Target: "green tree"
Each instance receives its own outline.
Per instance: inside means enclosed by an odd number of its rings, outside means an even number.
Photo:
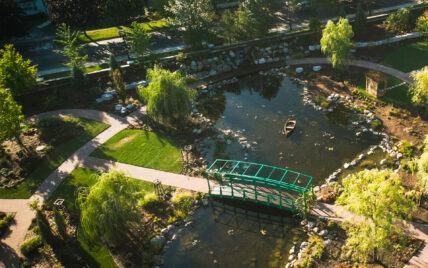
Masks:
[[[71,69],[71,87],[74,89],[81,89],[82,87],[85,83],[85,75],[82,69],[77,66],[78,65],[73,65]]]
[[[14,100],[10,91],[2,88],[0,88],[0,143],[5,140],[15,137],[19,139],[19,134],[21,129],[21,125],[24,121],[24,117],[22,113],[21,108]]]
[[[338,11],[338,16],[339,18],[343,18],[346,19],[347,14],[346,12],[343,4],[341,4]]]
[[[166,9],[166,11],[171,13],[170,21],[172,25],[179,29],[184,29],[183,39],[186,44],[194,46],[196,45],[200,45],[202,41],[206,40],[209,35],[209,30],[212,25],[212,20],[213,12],[210,0],[174,0]]]
[[[411,29],[412,28],[411,17],[411,13],[410,9],[406,8],[408,9],[401,9],[396,13],[391,14],[386,20],[386,26],[387,30],[388,30],[399,33],[407,31]]]
[[[141,216],[140,209],[138,205],[139,201],[143,198],[143,189],[137,180],[126,177],[124,173],[114,170],[108,172],[101,175],[98,180],[90,189],[88,194],[79,194],[78,198],[81,211],[81,226],[85,235],[95,241],[99,239],[112,245],[116,245],[125,239],[129,230],[131,222],[138,221]]]
[[[195,95],[195,91],[189,89],[186,85],[185,79],[177,72],[172,72],[162,69],[156,65],[153,69],[148,70],[147,78],[152,80],[146,88],[140,88],[139,93],[147,103],[147,110],[152,117],[161,121],[172,123],[177,120],[181,122],[187,118],[191,111],[192,102]]]
[[[122,75],[123,75],[123,71],[121,67],[117,61],[113,53],[111,53],[109,59],[110,75],[112,78],[114,70],[119,70]]]
[[[123,103],[125,103],[126,99],[126,85],[119,70],[117,69],[113,71],[113,75],[112,77],[114,86],[116,90],[118,96],[122,102]]]
[[[67,236],[67,225],[63,214],[55,207],[53,210],[54,212],[54,220],[57,227],[58,232],[61,236],[62,238],[66,238]]]
[[[417,186],[421,191],[424,194],[428,194],[428,149],[426,149],[426,150],[420,157],[417,161],[417,170],[418,170],[417,174],[419,178],[419,180]],[[425,147],[428,147],[428,144],[426,144]]]
[[[412,102],[417,105],[424,107],[428,107],[428,66],[426,66],[420,70],[411,73],[411,76],[415,82],[411,85],[410,90],[410,91],[412,95]]]
[[[220,23],[222,27],[222,33],[224,38],[230,43],[234,41],[237,35],[236,33],[235,18],[235,13],[231,11],[227,8],[223,13],[221,17]]]
[[[309,30],[313,32],[320,32],[321,30],[321,28],[322,24],[320,20],[316,18],[311,18],[309,21]]]
[[[427,10],[417,19],[416,26],[416,30],[421,32],[426,36],[428,36],[428,10]]]
[[[415,204],[407,198],[404,190],[400,183],[401,181],[397,174],[390,170],[381,170],[374,169],[370,170],[365,170],[349,176],[343,179],[343,191],[336,201],[336,204],[340,205],[347,211],[361,217],[360,219],[349,218],[345,219],[351,224],[347,231],[347,237],[346,246],[360,258],[365,262],[372,251],[377,262],[378,256],[377,251],[380,249],[388,249],[391,245],[391,240],[390,238],[393,233],[402,234],[402,228],[403,220],[410,215],[410,212],[415,208]]]
[[[332,62],[332,65],[334,68],[338,66],[343,66],[344,62],[351,57],[350,49],[352,45],[351,39],[354,35],[352,29],[352,28],[347,19],[340,18],[336,25],[333,21],[329,20],[323,30],[321,41],[321,48],[322,52],[328,56]]]
[[[58,38],[55,40],[58,44],[62,46],[62,50],[55,50],[55,52],[61,54],[69,59],[69,63],[67,63],[67,66],[71,67],[75,66],[80,69],[83,69],[84,63],[87,59],[87,55],[81,57],[81,51],[84,46],[79,44],[79,39],[80,31],[73,31],[70,27],[63,23],[58,26],[56,34]]]
[[[357,10],[354,24],[353,25],[353,29],[355,33],[356,36],[361,37],[366,33],[367,22],[367,18],[366,17],[365,12],[362,8],[361,4],[359,3],[357,7]]]
[[[4,47],[4,49],[0,49],[0,88],[9,88],[14,96],[18,96],[23,94],[33,89],[37,86],[37,69],[35,65],[31,65],[31,60],[24,60],[22,56],[15,49],[13,45],[9,44]]]
[[[142,56],[148,51],[150,44],[151,33],[148,32],[143,26],[143,25],[136,22],[133,22],[130,27],[128,32],[127,35],[129,38],[132,52],[138,56]],[[143,62],[141,59],[141,63]]]

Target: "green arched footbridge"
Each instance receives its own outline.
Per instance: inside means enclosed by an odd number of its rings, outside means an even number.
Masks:
[[[301,209],[301,203],[297,200],[304,192],[308,191],[310,185],[312,181],[312,177],[295,171],[262,164],[233,160],[216,159],[207,170],[207,174],[213,174],[218,181],[210,183],[210,176],[207,177],[209,195],[224,198],[236,199],[246,201],[263,204],[295,212]]]

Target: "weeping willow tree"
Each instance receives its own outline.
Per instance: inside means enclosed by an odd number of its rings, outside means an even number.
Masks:
[[[177,72],[171,72],[168,70],[163,69],[156,65],[153,69],[149,69],[147,76],[151,81],[149,85],[145,88],[139,88],[138,92],[147,104],[147,111],[152,117],[160,121],[172,124],[179,121],[181,123],[187,119],[191,111],[193,101],[195,94],[195,90],[189,89],[186,85],[185,79]]]
[[[85,236],[95,241],[99,239],[112,245],[120,243],[127,236],[130,222],[136,221],[141,217],[138,202],[144,197],[143,190],[137,181],[126,177],[124,173],[114,170],[112,170],[107,173],[102,174],[94,185],[90,188],[88,193],[79,194],[78,198],[81,211],[81,226]]]
[[[347,229],[347,237],[346,245],[352,255],[366,261],[370,255],[373,255],[375,261],[378,261],[378,250],[387,249],[392,246],[391,239],[391,235],[395,233],[401,235],[402,233],[402,224],[404,219],[415,207],[415,203],[408,198],[400,184],[400,179],[397,174],[390,170],[374,170],[365,170],[349,176],[343,179],[343,192],[337,199],[336,204],[340,205],[346,210],[358,216],[361,216],[361,220],[356,220],[352,218],[346,219],[350,224]]]

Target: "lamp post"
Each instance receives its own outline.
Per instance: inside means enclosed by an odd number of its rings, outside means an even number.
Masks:
[[[124,44],[127,56],[129,61],[131,61],[131,58],[130,58],[128,45],[126,41],[126,31],[123,29],[119,28],[118,30],[118,34],[121,38],[122,37]]]

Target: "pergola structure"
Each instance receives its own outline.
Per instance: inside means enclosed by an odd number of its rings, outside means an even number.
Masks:
[[[384,75],[381,73],[373,71],[369,71],[371,72],[366,73],[365,78],[366,76],[366,92],[373,96],[377,98],[380,97],[384,96],[386,93],[387,86],[387,82],[388,78]]]

